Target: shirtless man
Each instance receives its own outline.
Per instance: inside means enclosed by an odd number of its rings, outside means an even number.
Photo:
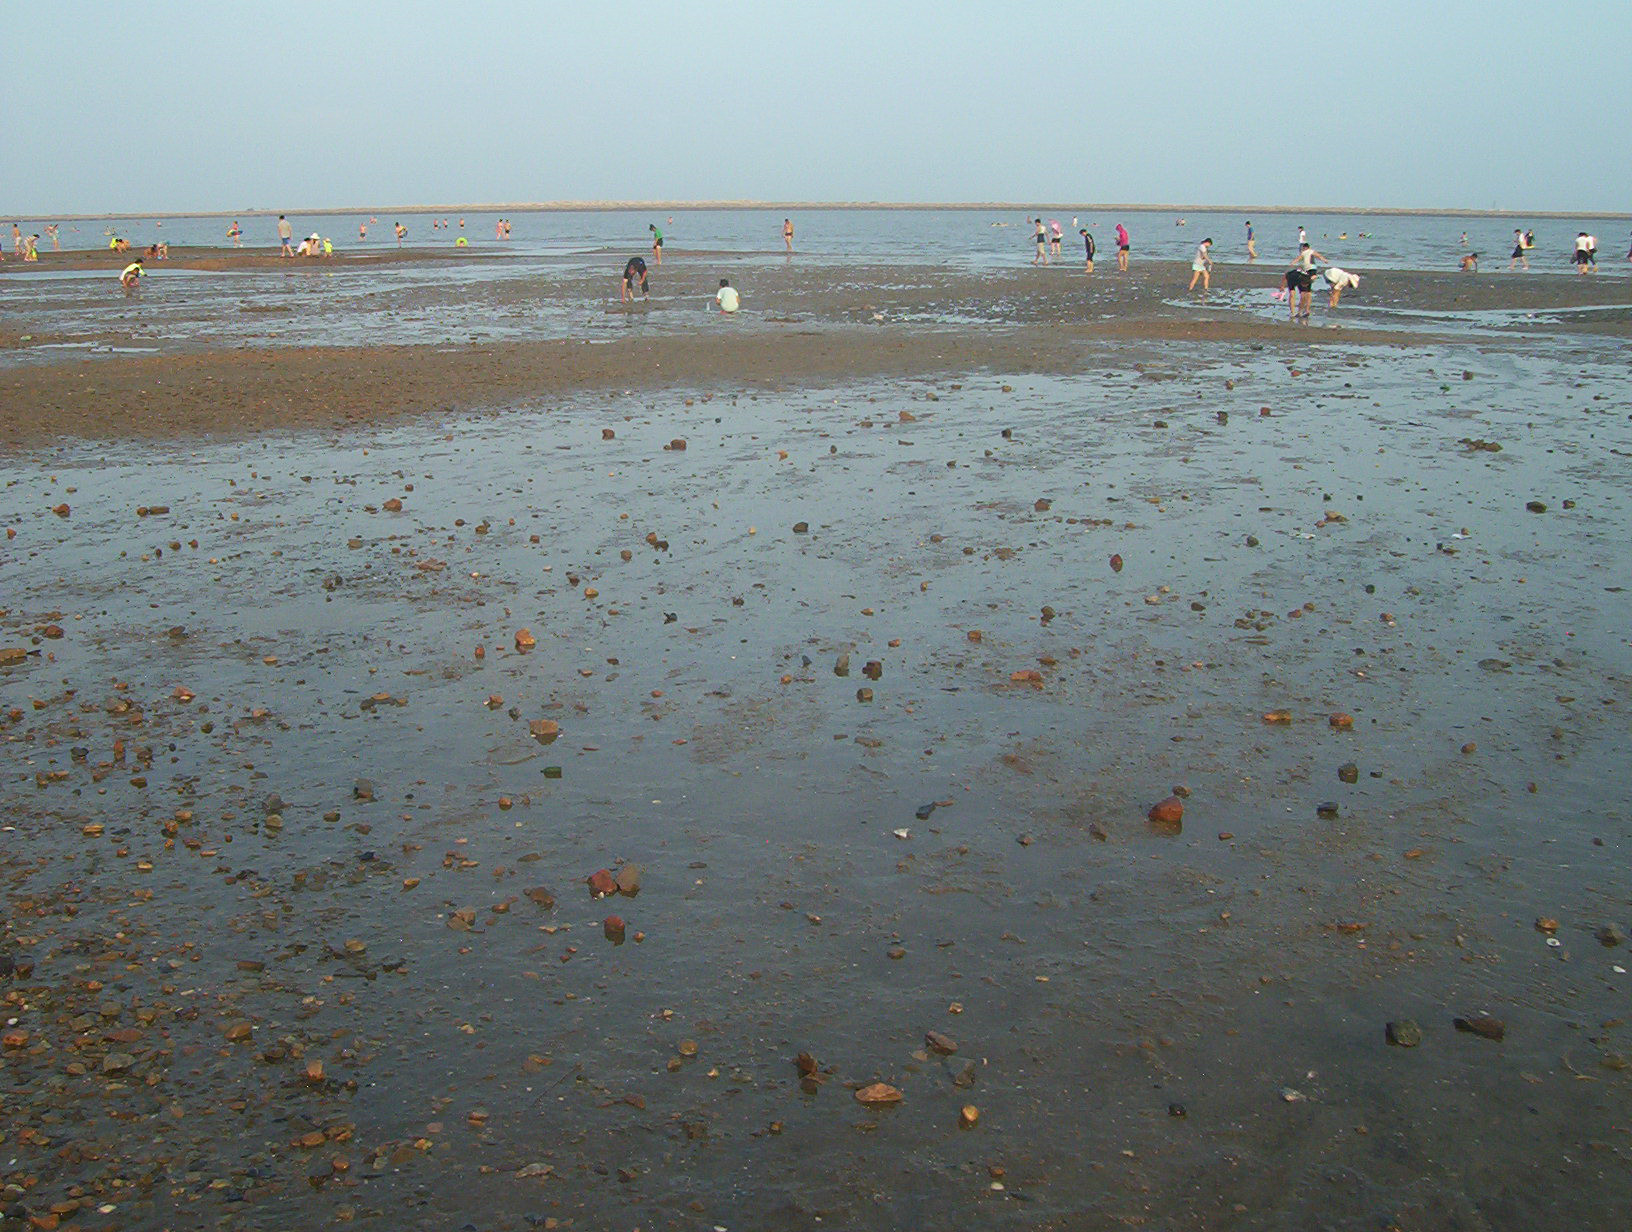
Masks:
[[[782,230],[782,234],[787,252],[791,254],[793,250],[794,225],[789,218],[785,218]]]

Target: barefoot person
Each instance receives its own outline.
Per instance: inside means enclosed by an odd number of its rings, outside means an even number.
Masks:
[[[1252,222],[1248,219],[1245,224],[1246,230],[1246,245],[1249,261],[1255,261],[1257,257],[1255,246],[1255,235]]]
[[[1120,272],[1127,272],[1129,260],[1130,242],[1129,233],[1122,223],[1118,222],[1115,229],[1117,243],[1118,247],[1116,261],[1117,267]]]
[[[1289,309],[1292,321],[1309,320],[1311,293],[1316,263],[1325,261],[1324,255],[1313,249],[1306,241],[1301,244],[1299,253],[1292,268],[1287,271],[1283,278],[1283,285],[1288,292]]]
[[[1459,270],[1462,272],[1477,272],[1479,252],[1471,252],[1464,255],[1459,262]]]
[[[1576,238],[1572,260],[1576,266],[1578,274],[1587,274],[1590,256],[1588,247],[1589,237],[1585,231],[1581,231]]]
[[[643,297],[649,299],[649,291],[647,267],[643,258],[637,256],[629,259],[624,268],[622,275],[620,297],[622,302],[632,302],[634,289],[637,284]]]
[[[1359,276],[1336,267],[1328,266],[1322,273],[1330,288],[1329,307],[1335,309],[1338,305],[1343,290],[1347,288],[1359,288]]]
[[[1192,279],[1187,290],[1193,290],[1199,277],[1202,282],[1204,295],[1210,288],[1210,274],[1211,270],[1210,249],[1213,243],[1212,237],[1207,237],[1198,247],[1192,261]]]
[[[1047,265],[1049,260],[1047,245],[1048,236],[1045,224],[1040,216],[1034,219],[1035,229],[1035,255],[1032,262],[1033,265]]]
[[[722,314],[731,314],[737,312],[740,306],[740,299],[737,291],[731,287],[728,279],[722,278],[719,282],[719,288],[716,294],[716,303],[719,310]]]
[[[1522,261],[1524,270],[1529,271],[1529,268],[1523,232],[1519,229],[1514,229],[1514,244],[1511,255],[1509,267],[1510,273]]]
[[[785,218],[783,223],[782,234],[787,252],[791,254],[793,247],[794,225],[789,218]]]
[[[1079,234],[1083,238],[1085,246],[1085,274],[1092,274],[1094,266],[1095,242],[1087,228],[1079,228]]]
[[[295,256],[292,242],[292,236],[293,232],[292,225],[283,214],[278,216],[277,231],[281,246],[280,256],[291,257]]]
[[[120,276],[120,284],[127,293],[134,291],[137,287],[140,279],[145,272],[142,257],[138,257],[125,267]]]
[[[649,224],[649,230],[652,234],[652,252],[654,265],[661,266],[662,262],[664,239],[663,232],[653,224]]]

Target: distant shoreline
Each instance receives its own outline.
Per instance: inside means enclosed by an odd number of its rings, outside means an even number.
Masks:
[[[0,210],[0,219],[46,219],[71,221],[159,220],[181,218],[262,218],[283,214],[312,216],[359,215],[419,216],[428,214],[550,212],[814,211],[819,210],[960,211],[1028,214],[1032,211],[1120,211],[1262,215],[1342,215],[1364,217],[1425,216],[1429,217],[1611,220],[1632,218],[1632,213],[1599,211],[1441,209],[1417,208],[1173,203],[926,202],[857,202],[720,200],[716,201],[615,201],[611,200],[432,204],[407,206],[287,207],[280,209],[263,209],[74,214],[34,214]]]

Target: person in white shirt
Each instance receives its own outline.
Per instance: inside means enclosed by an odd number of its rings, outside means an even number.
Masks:
[[[1597,272],[1597,265],[1596,256],[1598,247],[1596,237],[1587,233],[1586,240],[1587,259],[1591,274]]]
[[[1193,290],[1199,277],[1202,282],[1204,295],[1210,287],[1210,273],[1211,269],[1210,248],[1213,242],[1212,238],[1208,237],[1197,248],[1192,264],[1193,275],[1187,290]]]
[[[728,279],[721,278],[716,296],[716,302],[721,313],[734,313],[738,311],[740,304],[739,294],[730,284]]]
[[[1590,257],[1589,243],[1591,239],[1586,232],[1582,231],[1576,237],[1572,260],[1576,264],[1578,274],[1587,274]]]
[[[1343,289],[1351,287],[1357,289],[1360,281],[1359,276],[1337,267],[1328,266],[1323,272],[1323,276],[1331,287],[1329,304],[1331,308],[1337,308]]]

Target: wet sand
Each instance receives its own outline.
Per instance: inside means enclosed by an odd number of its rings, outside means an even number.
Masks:
[[[1102,261],[1092,278],[1073,265],[974,276],[949,269],[766,263],[736,254],[693,254],[652,271],[658,296],[629,306],[607,298],[617,279],[578,272],[579,257],[545,287],[535,280],[421,285],[352,295],[328,282],[365,277],[376,267],[507,266],[509,258],[459,254],[370,254],[327,264],[214,250],[172,265],[196,271],[273,269],[320,297],[295,309],[273,302],[241,301],[229,287],[180,327],[148,321],[148,303],[170,288],[149,286],[129,299],[90,284],[57,310],[56,328],[15,322],[0,329],[0,351],[23,361],[0,369],[0,399],[7,407],[0,442],[25,447],[58,437],[133,439],[355,426],[432,412],[499,409],[531,396],[679,385],[788,389],[812,381],[990,371],[1059,373],[1154,359],[1176,341],[1303,351],[1333,343],[1420,347],[1462,321],[1497,312],[1514,332],[1632,333],[1632,310],[1619,280],[1386,273],[1366,276],[1364,293],[1332,312],[1317,293],[1316,328],[1293,327],[1271,311],[1243,312],[1225,296],[1249,294],[1261,306],[1280,275],[1265,265],[1220,268],[1211,300],[1182,293],[1184,270],[1176,263],[1143,263],[1122,277]],[[532,320],[533,306],[564,301],[604,326],[599,336],[547,336],[562,329]],[[416,312],[464,321],[436,344],[401,344],[395,319]],[[753,310],[727,322],[703,312],[720,274],[736,274]],[[370,345],[314,344],[330,311],[349,313]],[[231,340],[282,329],[296,336],[272,344]],[[483,329],[502,316],[512,336],[486,337]],[[1578,311],[1567,323],[1535,318],[1556,311]],[[4,285],[26,291],[26,272]]]
[[[787,271],[784,285],[748,262],[762,314],[724,323],[677,306],[594,310],[593,335],[452,346],[248,346],[128,333],[154,354],[26,357],[0,370],[10,450],[1,461],[0,729],[7,747],[0,881],[4,1226],[57,1214],[65,1228],[1269,1228],[1621,1227],[1628,1219],[1630,817],[1623,789],[1632,665],[1625,618],[1632,390],[1624,338],[1577,331],[1569,317],[1487,323],[1296,329],[1237,308],[1175,305],[1169,269],[1084,288],[1061,277]],[[1365,284],[1376,301],[1426,311],[1465,294],[1504,314],[1596,305],[1610,291],[1560,279],[1507,292],[1403,279]],[[504,284],[458,320],[507,314],[537,288]],[[666,269],[659,284],[698,299],[718,274]],[[897,1105],[857,1100],[874,1081],[901,1091]],[[634,892],[593,896],[601,868]],[[1176,792],[1179,822],[1146,816]]]

